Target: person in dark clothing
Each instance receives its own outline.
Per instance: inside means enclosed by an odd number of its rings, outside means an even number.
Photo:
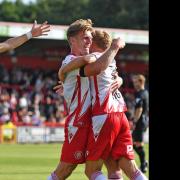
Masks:
[[[135,109],[133,119],[134,125],[135,127],[132,135],[133,137],[134,145],[134,149],[137,153],[139,156],[141,165],[140,166],[141,171],[145,173],[147,170],[148,163],[147,162],[145,159],[144,143],[143,136],[144,138],[144,134],[148,126],[148,114],[149,100],[149,96],[148,92],[145,88],[145,78],[143,75],[139,74],[133,77],[133,84],[136,91],[135,96]]]
[[[46,122],[53,122],[55,117],[55,104],[51,101],[53,100],[51,96],[47,96],[46,99],[45,106],[44,104],[44,109],[46,120]]]

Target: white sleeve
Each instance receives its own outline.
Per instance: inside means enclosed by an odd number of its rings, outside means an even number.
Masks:
[[[66,56],[64,60],[62,62],[62,66],[63,66],[69,63],[75,58],[77,57],[73,55],[69,55],[67,56]]]

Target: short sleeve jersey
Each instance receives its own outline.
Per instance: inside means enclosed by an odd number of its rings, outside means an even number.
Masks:
[[[114,81],[114,77],[113,75],[117,68],[116,66],[116,62],[114,59],[113,61],[108,67],[105,71],[102,72],[98,75],[90,77],[90,82],[92,101],[92,112],[93,116],[109,113],[114,112],[123,112],[127,110],[125,102],[119,90],[116,90],[115,93],[112,94],[111,90],[111,86]],[[95,54],[97,58],[101,56],[103,54],[99,53],[92,53]]]
[[[69,117],[71,117],[70,124],[79,126],[84,125],[86,124],[86,120],[84,117],[85,114],[90,113],[89,109],[91,109],[91,99],[89,82],[89,78],[87,77],[81,77],[79,73],[79,70],[81,69],[76,69],[66,74],[66,77],[63,85],[64,89],[64,97],[67,104],[68,114]],[[66,64],[70,63],[73,59],[77,57],[78,56],[71,55],[69,55],[63,60],[62,65],[63,66]]]
[[[143,109],[142,115],[147,115],[148,113],[149,99],[149,95],[147,90],[143,89],[135,93],[135,109],[142,107]]]

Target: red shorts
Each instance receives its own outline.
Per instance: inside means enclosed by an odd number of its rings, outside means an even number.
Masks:
[[[87,159],[85,160],[95,160],[102,159],[106,160],[108,157],[112,157],[115,161],[121,157],[125,157],[129,159],[134,159],[134,155],[132,138],[128,121],[124,112],[118,112],[116,113],[111,113],[109,114],[92,117],[92,127],[90,130],[88,139],[87,152]]]
[[[66,119],[65,128],[65,140],[62,148],[61,157],[61,161],[68,163],[76,164],[80,164],[85,162],[85,156],[87,145],[88,136],[90,128],[91,120],[89,116],[86,120],[86,126],[78,127],[71,125],[69,125],[69,118]]]

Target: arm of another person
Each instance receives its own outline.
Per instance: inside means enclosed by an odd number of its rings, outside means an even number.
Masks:
[[[137,97],[139,98],[136,98],[136,102],[134,116],[133,120],[136,124],[140,118],[143,111],[143,99],[141,97]]]
[[[126,43],[119,38],[115,39],[113,39],[111,46],[102,54],[103,55],[99,57],[96,62],[94,62],[85,66],[82,73],[82,76],[91,76],[100,74],[100,73],[106,69],[113,60],[115,57],[119,49],[120,49],[124,48],[125,44]]]
[[[64,81],[65,77],[65,73],[69,72],[73,70],[81,67],[87,64],[92,63],[96,61],[96,56],[93,54],[88,54],[90,55],[82,56],[78,57],[74,59],[69,63],[63,66],[62,65],[58,72],[58,76],[61,81]]]
[[[20,46],[26,42],[33,37],[37,37],[43,35],[48,35],[45,33],[50,31],[50,25],[47,25],[47,21],[46,21],[42,24],[40,26],[36,27],[37,23],[36,21],[35,21],[32,27],[31,31],[23,35],[17,37],[11,38],[1,43],[0,44],[0,53],[14,49]]]
[[[136,107],[134,114],[134,118],[133,118],[135,123],[137,123],[140,118],[141,115],[143,111],[143,108],[142,107],[138,107],[137,109]]]

